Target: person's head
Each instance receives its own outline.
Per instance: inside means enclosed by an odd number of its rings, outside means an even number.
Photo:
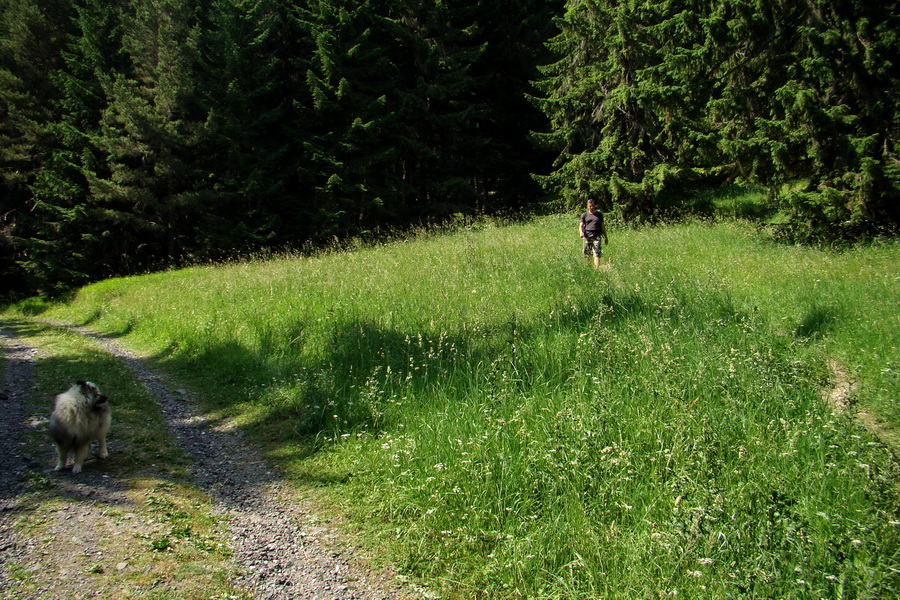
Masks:
[[[594,199],[588,199],[587,202],[587,209],[592,212],[594,211],[596,207],[596,203]]]

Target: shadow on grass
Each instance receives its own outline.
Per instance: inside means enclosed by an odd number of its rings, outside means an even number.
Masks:
[[[312,454],[320,449],[323,437],[383,427],[390,418],[392,404],[401,401],[399,395],[421,402],[432,397],[431,392],[452,376],[454,381],[470,381],[470,374],[505,357],[513,344],[526,345],[547,333],[546,324],[529,324],[513,319],[480,327],[477,337],[464,329],[441,332],[429,327],[404,329],[369,319],[349,320],[335,324],[329,332],[316,332],[316,342],[297,340],[313,326],[299,321],[289,326],[281,337],[268,332],[252,347],[228,340],[193,348],[183,348],[167,356],[156,357],[162,364],[201,392],[214,407],[234,416],[243,413],[255,436],[274,446],[304,440],[294,452]],[[563,332],[583,329],[596,318],[602,307],[586,304],[558,312],[552,328]],[[620,311],[622,319],[635,307]],[[522,364],[520,371],[531,371],[529,364]],[[304,349],[304,342],[317,347]],[[461,397],[467,391],[458,388]]]
[[[475,333],[468,324],[442,333],[431,324],[404,329],[369,318],[335,323],[329,332],[317,335],[316,348],[303,348],[303,332],[314,328],[301,320],[287,326],[281,336],[266,331],[252,348],[229,340],[190,349],[185,347],[170,355],[157,357],[162,363],[204,395],[210,409],[240,416],[256,440],[262,440],[268,451],[281,457],[308,458],[323,449],[325,440],[360,431],[379,431],[390,426],[400,403],[426,403],[450,393],[461,398],[494,377],[499,381],[504,369],[520,373],[522,394],[547,371],[540,354],[527,350],[541,346],[549,331],[554,335],[573,337],[602,321],[604,326],[653,312],[637,293],[589,298],[553,308],[552,317],[528,320],[511,315],[507,320],[479,326]]]
[[[49,326],[39,322],[22,320],[14,319],[16,320],[0,320],[0,328],[10,332],[14,337],[19,338],[25,336],[33,336],[47,330]]]
[[[630,291],[608,291],[601,295],[570,299],[553,308],[549,317],[516,316],[476,327],[465,323],[445,332],[433,323],[401,328],[375,318],[338,321],[322,332],[321,324],[296,321],[279,331],[264,328],[253,345],[231,340],[208,339],[179,344],[150,359],[149,363],[170,371],[200,395],[206,415],[238,417],[269,454],[293,459],[310,457],[324,448],[326,439],[361,431],[379,431],[390,426],[400,402],[430,403],[434,397],[467,396],[472,388],[487,389],[507,371],[517,373],[519,391],[525,394],[548,373],[543,354],[529,350],[542,346],[548,335],[576,338],[582,333],[598,326],[609,327],[632,319],[658,319],[660,307],[649,304],[641,294]],[[678,306],[666,309],[676,317],[686,304],[689,310],[709,310],[695,305],[711,300],[717,303],[713,312],[729,319],[743,318],[729,297],[704,298],[686,290]],[[21,336],[34,335],[46,326],[40,323],[19,322]],[[104,336],[111,338],[125,337],[133,328],[129,325]],[[343,476],[323,476],[321,483],[339,483]],[[548,376],[566,378],[565,365]],[[96,370],[101,372],[109,363],[98,358]],[[102,387],[103,374],[95,376]]]
[[[685,204],[689,210],[696,214],[708,216],[718,216],[758,222],[771,218],[778,211],[766,201],[766,195],[763,188],[735,184],[697,193],[685,199]]]
[[[803,316],[794,333],[796,337],[810,341],[814,341],[819,339],[825,334],[829,332],[839,320],[843,314],[843,310],[839,307],[816,304],[809,308]]]

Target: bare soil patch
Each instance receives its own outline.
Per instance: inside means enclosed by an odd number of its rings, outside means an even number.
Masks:
[[[844,367],[836,359],[830,358],[827,364],[831,377],[831,387],[823,391],[824,398],[836,413],[849,413],[861,425],[871,432],[891,449],[895,455],[900,448],[900,441],[887,430],[875,415],[856,404],[853,397],[857,390],[858,386]]]

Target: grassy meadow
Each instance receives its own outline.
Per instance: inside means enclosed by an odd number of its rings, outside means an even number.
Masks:
[[[191,387],[212,413],[234,418],[298,486],[308,488],[327,509],[342,513],[371,550],[447,598],[884,598],[900,596],[900,498],[896,453],[900,451],[900,243],[888,242],[836,252],[775,244],[751,225],[740,221],[696,222],[635,230],[611,225],[604,269],[596,270],[581,255],[575,215],[500,227],[487,226],[317,257],[290,256],[112,280],[86,287],[65,304],[26,303],[1,315],[0,320],[32,315],[81,324],[116,336]],[[851,410],[837,414],[824,398],[843,376],[852,381]],[[859,409],[873,416],[874,432],[852,416]]]

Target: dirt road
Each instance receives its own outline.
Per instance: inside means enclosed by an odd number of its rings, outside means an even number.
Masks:
[[[136,356],[105,337],[79,330],[126,364],[130,373],[151,392],[179,448],[191,458],[191,477],[195,485],[212,499],[212,512],[224,516],[234,563],[230,583],[250,597],[265,599],[367,600],[422,597],[420,592],[389,573],[371,571],[357,557],[345,538],[314,515],[310,506],[269,467],[240,431],[225,422],[209,422],[200,415],[184,390],[177,390]],[[86,470],[77,477],[66,471],[52,475],[62,493],[86,500],[42,516],[42,539],[31,539],[13,526],[17,513],[27,508],[20,503],[31,473],[45,473],[52,464],[52,449],[48,441],[45,455],[31,456],[24,441],[29,432],[42,426],[30,405],[36,371],[40,368],[41,352],[0,330],[5,366],[0,388],[0,561],[0,598],[77,598],[104,597],[104,590],[91,589],[90,578],[81,577],[71,558],[97,555],[96,538],[127,540],[153,525],[128,515],[129,505],[124,492],[130,482],[108,477],[102,469]],[[178,593],[177,581],[153,581],[153,588]],[[116,565],[94,569],[127,569],[127,562]]]

